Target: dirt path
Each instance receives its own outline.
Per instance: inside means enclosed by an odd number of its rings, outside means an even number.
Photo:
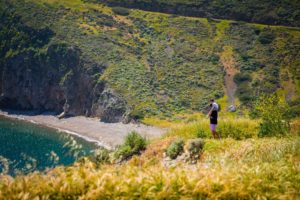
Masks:
[[[237,89],[237,86],[233,79],[234,75],[239,72],[238,71],[235,66],[235,62],[234,60],[232,47],[228,46],[226,46],[225,45],[224,50],[221,55],[221,63],[223,64],[226,74],[224,78],[225,84],[225,91],[228,98],[228,104],[230,105],[234,105],[235,101],[235,93]]]
[[[125,137],[128,133],[132,131],[136,131],[148,139],[158,137],[168,130],[155,127],[138,124],[109,123],[105,123],[101,122],[96,118],[89,118],[81,116],[72,117],[63,119],[59,119],[55,116],[48,113],[37,115],[33,115],[32,113],[24,112],[8,112],[0,111],[0,115],[3,115],[7,117],[16,119],[20,119],[35,123],[42,125],[60,130],[63,132],[67,132],[71,134],[74,134],[87,140],[96,142],[100,145],[110,149],[114,148],[115,146],[123,143]]]

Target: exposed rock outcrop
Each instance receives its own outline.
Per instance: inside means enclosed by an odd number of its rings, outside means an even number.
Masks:
[[[101,83],[103,84],[98,84],[94,87],[93,92],[93,101],[91,109],[91,113],[93,116],[97,116],[101,118],[101,121],[106,122],[117,122],[121,121],[126,122],[127,115],[126,102],[116,94],[115,94],[113,90],[108,87],[106,86],[108,85]]]
[[[236,112],[237,108],[236,110],[236,106],[232,105],[230,105],[229,107],[228,105],[227,111],[230,112]]]
[[[96,71],[101,74],[105,67],[95,64],[87,67],[88,63],[81,57],[80,49],[73,46],[68,46],[64,44],[54,44],[49,46],[46,52],[42,54],[29,50],[10,58],[6,59],[1,69],[1,95],[0,104],[1,108],[47,111],[56,111],[58,114],[64,112],[62,116],[75,115],[81,115],[99,117],[102,121],[109,122],[117,122],[122,121],[126,110],[126,103],[121,97],[116,95],[108,86],[106,83],[98,83],[96,78],[89,73],[88,67],[93,67],[93,72]]]

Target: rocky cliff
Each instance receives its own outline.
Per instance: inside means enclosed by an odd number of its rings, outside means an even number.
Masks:
[[[2,58],[0,71],[1,75],[1,80],[0,84],[1,92],[0,104],[1,108],[33,110],[38,111],[54,111],[58,114],[63,112],[63,115],[81,115],[99,117],[102,121],[109,122],[119,122],[126,118],[125,114],[127,110],[126,102],[111,90],[105,82],[99,82],[95,76],[95,73],[103,73],[106,66],[95,63],[91,63],[84,59],[79,48],[65,43],[49,43],[54,34],[51,30],[47,29],[36,30],[23,24],[19,19],[12,15],[2,15],[1,29],[3,30],[2,37],[12,37],[5,41],[12,42],[3,45],[2,52],[14,46],[12,38],[20,40],[15,43],[20,47],[13,53],[8,50]],[[26,38],[30,38],[28,42],[22,43]],[[86,65],[90,66],[87,69]]]
[[[37,55],[32,51],[24,52],[6,60],[2,66],[1,93],[2,91],[0,104],[2,108],[25,109],[30,110],[63,112],[67,115],[80,115],[100,117],[103,121],[110,122],[114,122],[121,121],[126,111],[126,103],[120,98],[104,83],[99,83],[93,78],[93,74],[89,74],[83,67],[86,63],[81,59],[79,50],[72,46],[50,45],[44,55]],[[99,71],[103,70],[104,66],[95,66]]]

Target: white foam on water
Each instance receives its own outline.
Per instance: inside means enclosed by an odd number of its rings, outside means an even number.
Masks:
[[[69,133],[67,134],[74,135],[85,140],[89,142],[96,143],[98,146],[103,147],[109,150],[110,150],[114,149],[109,145],[101,141],[95,139],[89,138],[91,137],[84,136],[76,132],[71,131],[63,129],[58,128],[54,128],[56,129],[60,132]],[[52,126],[51,128],[53,128]]]
[[[102,141],[97,140],[86,136],[83,136],[82,134],[68,130],[59,128],[54,126],[49,125],[37,122],[37,121],[27,119],[18,115],[11,115],[7,113],[0,110],[0,115],[4,116],[11,119],[16,119],[28,122],[45,127],[51,128],[56,130],[62,133],[66,133],[72,135],[74,135],[85,140],[89,142],[96,143],[97,146],[105,148],[109,150],[112,150],[113,148],[112,146]]]

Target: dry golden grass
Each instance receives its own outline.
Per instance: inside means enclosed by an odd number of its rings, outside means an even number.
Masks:
[[[291,132],[292,134],[296,134],[300,135],[300,118],[298,118],[294,119],[291,123]]]
[[[247,119],[239,119],[231,117],[220,120],[219,129],[227,136],[220,140],[209,139],[208,120],[198,114],[181,117],[177,117],[177,121],[162,121],[164,128],[167,123],[171,129],[163,138],[152,141],[142,155],[134,157],[122,164],[107,164],[97,165],[88,160],[84,159],[70,167],[58,167],[42,173],[38,172],[14,178],[3,174],[0,179],[0,199],[103,199],[300,199],[300,137],[294,134],[281,138],[257,138],[257,128],[259,121]],[[200,131],[204,131],[205,141],[204,150],[196,165],[192,165],[179,161],[176,165],[167,167],[164,163],[164,151],[172,142],[180,137],[186,140],[197,136]],[[299,118],[292,123],[292,132],[299,132]],[[234,139],[237,135],[230,135],[230,130],[242,136],[249,136],[249,139],[237,138],[241,140]],[[153,118],[152,123],[160,123]]]
[[[7,176],[1,177],[0,192],[0,199],[124,199],[238,199],[299,199],[300,184],[299,159],[300,142],[298,137],[279,139],[275,138],[259,139],[250,139],[242,141],[227,139],[220,141],[206,140],[205,152],[200,161],[197,165],[180,164],[175,167],[167,168],[159,162],[146,163],[142,161],[156,155],[147,150],[141,157],[135,157],[130,161],[121,165],[102,165],[99,170],[90,162],[79,163],[71,167],[62,167],[51,170],[46,173],[36,173],[13,179]],[[160,150],[162,143],[158,141],[157,146],[149,146]]]

